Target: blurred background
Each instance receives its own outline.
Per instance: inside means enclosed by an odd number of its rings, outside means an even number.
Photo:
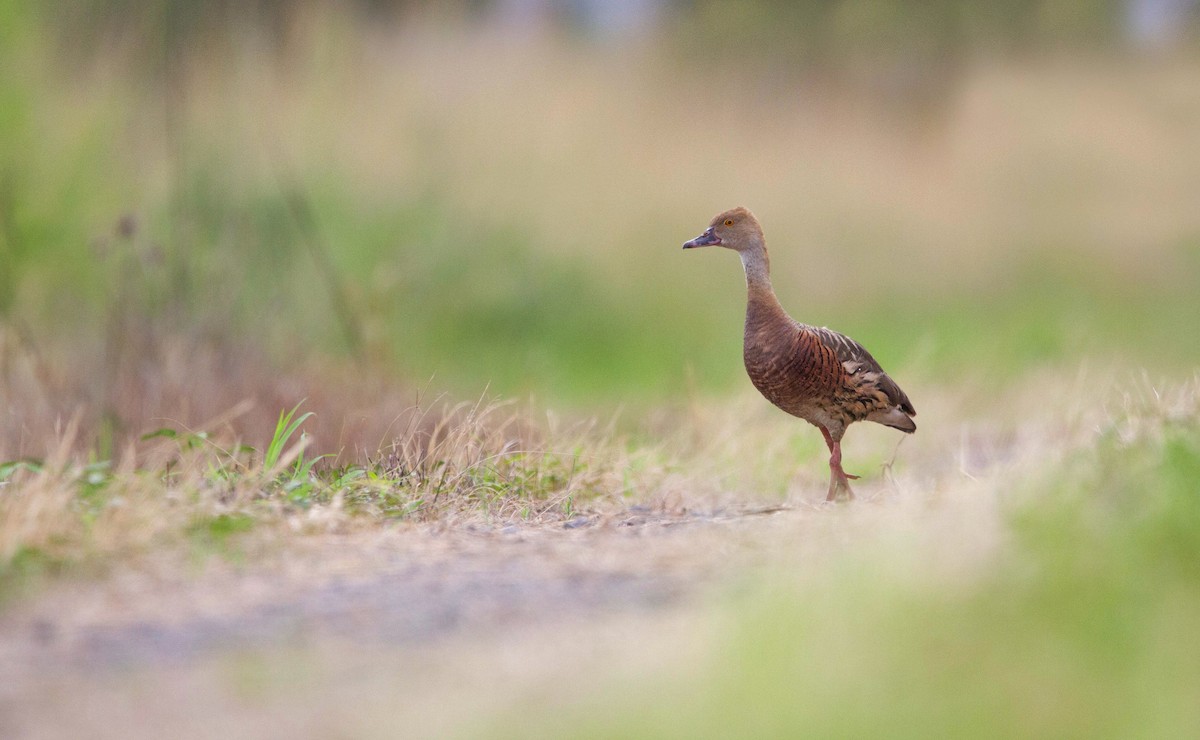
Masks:
[[[514,396],[573,411],[652,407],[740,389],[743,277],[733,254],[679,250],[718,210],[745,204],[766,227],[777,291],[792,316],[854,335],[906,386],[997,387],[1045,368],[1070,372],[1091,361],[1165,373],[1194,372],[1200,349],[1200,4],[1192,0],[995,0],[613,1],[473,0],[467,2],[90,0],[61,4],[0,0],[0,460],[34,453],[42,438],[78,409],[100,453],[169,419],[200,425],[248,399],[260,410],[242,417],[248,434],[267,433],[279,409],[308,398],[340,445],[379,442],[390,418],[378,409],[436,397]]]

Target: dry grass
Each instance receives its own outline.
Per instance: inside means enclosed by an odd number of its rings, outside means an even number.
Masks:
[[[209,569],[199,575],[139,566],[116,583],[61,590],[22,619],[56,624],[55,661],[87,649],[89,634],[135,634],[141,624],[186,631],[198,615],[235,628],[275,604],[346,578],[401,589],[415,564],[428,569],[435,586],[413,598],[433,600],[465,573],[519,574],[528,589],[545,579],[574,583],[596,573],[685,579],[693,595],[670,609],[613,617],[522,616],[510,628],[501,615],[524,614],[519,599],[442,642],[411,644],[357,627],[352,641],[298,606],[289,606],[310,630],[302,642],[265,642],[252,650],[206,653],[182,665],[148,662],[121,678],[28,670],[87,704],[113,734],[130,729],[146,685],[166,693],[155,709],[164,727],[183,727],[210,712],[232,727],[301,725],[385,736],[400,725],[415,733],[720,734],[726,723],[754,721],[765,727],[878,727],[905,711],[904,732],[951,726],[981,713],[1012,729],[1096,728],[1114,719],[1106,698],[1149,680],[1159,699],[1130,699],[1131,714],[1179,730],[1195,671],[1173,664],[1160,640],[1187,633],[1194,620],[1194,505],[1169,486],[1190,486],[1187,469],[1160,468],[1159,452],[1182,438],[1199,457],[1200,378],[1172,384],[1093,370],[1064,383],[1046,377],[991,400],[917,387],[926,426],[902,445],[891,468],[860,483],[861,502],[821,506],[824,466],[812,431],[747,397],[727,404],[706,404],[646,421],[662,441],[632,454],[605,428],[563,430],[495,405],[459,409],[460,422],[394,453],[410,470],[447,456],[464,478],[422,527],[389,528],[378,510],[291,509],[267,482],[239,487],[240,503],[192,496],[174,513],[250,512],[275,550],[249,568]],[[537,425],[541,451],[576,438],[589,446],[596,485],[606,488],[592,512],[622,501],[652,501],[676,528],[596,526],[568,530],[554,525],[562,516],[513,516],[528,503],[515,494],[484,518],[477,507],[479,467],[507,464],[496,455],[519,436]],[[18,672],[11,685],[20,720],[66,728],[83,720]],[[897,435],[858,426],[848,438],[847,461],[889,460]],[[751,504],[785,503],[781,514],[699,525],[680,513]],[[48,476],[22,481],[46,503],[57,502]],[[390,616],[369,600],[350,618],[371,623]],[[511,535],[462,527],[528,520]],[[14,657],[38,659],[44,649],[0,641]],[[632,495],[619,498],[613,485],[633,469]],[[1042,689],[1067,697],[1062,711],[1039,700]],[[203,488],[210,477],[191,471],[184,478]],[[789,704],[799,685],[811,701]],[[455,711],[429,713],[432,703]],[[997,691],[1011,703],[991,703]]]
[[[319,456],[304,424],[290,435],[280,431],[249,447],[230,423],[236,412],[207,426],[174,428],[169,435],[127,442],[112,459],[98,459],[77,444],[79,415],[51,438],[43,455],[5,468],[0,510],[0,555],[7,564],[32,554],[65,564],[111,555],[131,556],[199,536],[219,539],[263,524],[276,531],[342,531],[402,520],[456,527],[473,523],[538,525],[619,512],[633,503],[668,513],[782,505],[808,507],[819,501],[827,475],[819,434],[747,392],[736,402],[695,401],[691,406],[630,419],[568,421],[515,404],[498,402],[408,407],[395,415],[380,444],[363,453]],[[1029,476],[1091,443],[1095,430],[1114,427],[1109,398],[1126,405],[1155,392],[1150,382],[1115,371],[1082,371],[1067,384],[1053,374],[986,402],[979,391],[909,388],[921,400],[920,432],[909,439],[873,425],[858,425],[846,439],[846,466],[866,477],[858,492],[868,501],[990,500],[1001,495],[1010,479]],[[1194,412],[1196,390],[1191,385],[1152,399],[1176,419]],[[1121,435],[1135,434],[1138,423],[1157,429],[1168,422],[1154,415],[1126,411],[1118,416]]]
[[[436,523],[443,528],[483,522],[552,523],[654,497],[670,463],[653,449],[634,449],[609,426],[560,420],[551,414],[541,418],[511,402],[481,401],[471,404],[432,403],[430,407],[410,406],[396,412],[374,448],[320,454],[307,428],[315,418],[294,417],[301,424],[292,432],[280,428],[250,446],[236,431],[236,422],[249,406],[247,402],[205,426],[173,426],[171,420],[155,420],[162,428],[142,439],[127,441],[112,459],[96,459],[93,445],[78,443],[81,413],[45,441],[48,448],[0,467],[0,561],[8,565],[31,556],[69,565],[116,555],[130,556],[177,544],[188,535],[218,538],[263,524],[285,534],[294,531],[336,531],[400,520]]]
[[[832,322],[852,303],[843,287],[852,276],[858,295],[883,294],[916,301],[984,285],[1003,294],[1015,265],[1042,264],[1045,251],[1128,268],[1130,280],[1164,281],[1185,258],[1178,247],[1197,232],[1199,150],[1192,132],[1200,115],[1194,58],[1128,65],[1119,60],[982,61],[967,71],[934,117],[915,121],[853,95],[828,97],[731,72],[715,79],[639,48],[595,65],[592,50],[545,39],[519,44],[486,35],[447,35],[433,28],[353,30],[330,42],[330,25],[315,21],[282,56],[271,61],[249,36],[235,53],[183,66],[178,85],[188,93],[165,111],[148,103],[117,55],[64,89],[50,88],[44,112],[88,107],[100,120],[122,110],[107,127],[136,163],[116,202],[87,201],[81,212],[97,233],[130,203],[139,203],[154,236],[154,214],[203,175],[237,207],[285,187],[340,190],[354,203],[342,236],[400,205],[435,200],[439,211],[387,259],[357,253],[371,246],[351,240],[340,256],[370,304],[388,305],[433,276],[425,252],[452,248],[463,270],[488,244],[455,245],[436,237],[448,219],[519,229],[534,250],[580,263],[608,299],[587,317],[642,306],[647,323],[719,327],[734,367],[740,287],[730,260],[681,261],[675,245],[731,202],[751,204],[771,227],[779,291],[800,317]],[[28,551],[71,562],[102,554],[132,553],[248,525],[276,532],[374,527],[398,517],[453,525],[479,521],[557,523],[575,514],[643,502],[665,511],[785,501],[802,508],[822,491],[826,473],[819,437],[748,393],[733,402],[696,396],[687,407],[636,413],[618,424],[567,422],[512,405],[444,405],[428,398],[441,382],[397,383],[392,370],[313,360],[311,347],[280,354],[265,347],[293,334],[310,300],[272,324],[272,336],[233,339],[220,331],[225,314],[177,317],[172,326],[140,291],[164,282],[108,260],[122,299],[106,314],[106,335],[67,340],[0,327],[0,461],[37,456],[41,470],[15,472],[4,485],[0,554],[6,563]],[[920,344],[884,361],[918,402],[920,432],[900,445],[888,430],[857,426],[847,440],[847,467],[869,477],[860,494],[911,511],[966,502],[981,508],[969,535],[989,543],[997,525],[992,505],[1019,479],[1062,459],[1110,422],[1104,401],[1149,384],[1108,371],[1046,366],[1000,389],[973,378],[906,372],[928,350]],[[303,402],[313,412],[305,455],[336,454],[303,477],[263,468],[261,455],[239,452],[241,443],[265,450],[278,412]],[[474,295],[522,295],[523,275],[469,272],[459,289]],[[90,135],[86,116],[50,116],[46,137],[67,151]],[[209,436],[187,450],[176,440],[137,441],[160,426]],[[368,340],[387,343],[386,311],[365,316]],[[576,325],[561,353],[576,351],[592,339],[587,321]],[[233,282],[217,300],[237,304],[259,288]],[[22,286],[24,305],[47,304],[45,282]],[[476,379],[502,370],[469,352]],[[708,332],[678,343],[676,367]],[[918,532],[925,522],[915,513],[899,531]],[[929,341],[954,341],[922,326]]]
[[[132,570],[142,583],[131,602],[152,601],[166,580],[220,603],[231,580],[193,585],[188,552],[238,559],[245,543],[296,561],[294,590],[303,591],[331,552],[379,537],[419,561],[439,546],[478,565],[504,549],[570,580],[581,572],[671,574],[700,581],[727,563],[766,565],[768,588],[799,597],[762,598],[767,617],[746,619],[740,600],[727,627],[749,624],[809,662],[842,667],[843,689],[875,674],[877,615],[909,614],[893,633],[895,675],[919,663],[931,621],[943,618],[1005,682],[1021,672],[988,652],[1003,604],[979,598],[977,612],[954,610],[965,592],[1029,597],[1014,631],[1068,636],[1091,623],[1051,597],[1044,608],[1023,589],[1064,579],[1096,614],[1121,613],[1125,603],[1091,599],[1090,558],[1115,552],[1099,585],[1131,573],[1129,592],[1165,583],[1188,606],[1193,590],[1182,578],[1194,548],[1184,490],[1200,402],[1200,381],[1169,369],[1194,360],[1180,337],[1194,296],[1131,313],[1142,297],[1189,295],[1200,200],[1200,78],[1195,57],[975,59],[950,80],[937,107],[914,112],[855,90],[796,86],[788,76],[714,69],[637,44],[603,56],[586,44],[429,26],[361,28],[319,9],[300,17],[283,49],[268,49],[252,30],[218,39],[207,55],[179,60],[168,95],[131,71],[141,49],[110,49],[78,76],[25,61],[42,82],[28,124],[41,143],[13,165],[19,215],[4,227],[33,241],[0,317],[0,582],[10,596],[47,574]],[[845,440],[845,467],[864,476],[854,505],[822,507],[827,471],[821,437],[749,391],[736,364],[742,290],[733,259],[682,259],[676,247],[716,211],[738,202],[753,207],[770,229],[777,289],[798,318],[836,326],[853,315],[920,410],[916,436],[859,424]],[[363,656],[380,680],[362,688],[337,657],[286,704],[289,710],[394,727],[394,675],[411,653]],[[540,651],[514,687],[495,669],[486,713],[591,691],[610,696],[605,660],[623,649],[617,637],[567,677],[555,650]],[[985,350],[1026,340],[988,312],[1012,307],[1021,308],[1052,358],[1016,366],[997,384]],[[533,402],[445,400],[435,368],[457,365],[472,392],[495,376],[540,393]],[[336,277],[366,346],[355,361],[330,358],[330,304],[321,280]],[[594,412],[560,408],[538,372],[562,357],[558,392],[584,383],[565,366],[608,380]],[[430,696],[456,708],[448,723],[473,723],[458,679],[480,662],[455,652],[437,690],[413,692],[412,713]],[[770,655],[729,693],[745,704],[812,674],[775,670]],[[674,645],[713,635],[716,610],[707,602],[674,629]],[[628,388],[652,374],[675,395],[613,413]],[[219,676],[205,684],[201,713],[237,719]],[[137,621],[102,598],[112,579],[88,577],[102,619]],[[322,238],[336,267],[313,267],[296,242]],[[824,645],[791,644],[799,615],[813,618]],[[181,714],[197,718],[186,667],[174,675]],[[291,436],[275,431],[281,410],[315,413]],[[627,647],[678,673],[680,663],[641,642]],[[1186,635],[1191,619],[1166,610],[1149,616]],[[1112,330],[1071,345],[1082,317]],[[765,643],[751,636],[728,651],[758,659]],[[287,208],[299,198],[313,211],[299,230]],[[759,714],[786,720],[787,695]],[[328,709],[330,679],[350,711]],[[621,538],[621,522],[662,520]],[[851,689],[828,705],[858,711]],[[738,395],[706,395],[736,376]],[[955,320],[964,304],[978,307],[978,322]],[[46,607],[72,614],[72,592]],[[900,708],[940,706],[928,693]],[[363,572],[392,563],[383,556],[357,564]],[[782,506],[778,517],[735,516]],[[87,677],[71,678],[80,693],[96,689]],[[487,656],[521,650],[489,642]]]

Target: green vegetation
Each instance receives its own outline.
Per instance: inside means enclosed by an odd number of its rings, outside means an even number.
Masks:
[[[51,459],[14,461],[0,465],[0,592],[26,587],[32,578],[86,563],[96,566],[160,548],[171,550],[188,539],[204,553],[232,554],[232,540],[261,526],[276,535],[290,530],[351,528],[391,521],[559,522],[653,483],[666,473],[651,447],[630,453],[623,442],[587,429],[538,430],[502,403],[439,409],[435,426],[400,428],[392,444],[364,463],[335,466],[306,453],[308,437],[301,429],[312,413],[297,414],[298,407],[280,414],[272,439],[262,451],[208,432],[180,432],[166,427],[149,434],[120,461],[85,462],[70,456],[71,432]]]
[[[1177,340],[1200,305],[1192,288],[1200,275],[1189,172],[1196,150],[1178,123],[1200,116],[1192,100],[1136,77],[1115,77],[1119,95],[1148,97],[1161,115],[1127,120],[1135,146],[1115,151],[1106,131],[1068,118],[1114,94],[1067,76],[1060,84],[1077,97],[1055,108],[1053,78],[1021,100],[1005,100],[1004,80],[974,93],[970,79],[945,92],[949,103],[972,94],[1011,114],[1015,140],[1004,149],[983,138],[970,110],[926,113],[962,142],[953,180],[907,162],[928,154],[900,128],[866,168],[856,169],[854,153],[877,144],[821,113],[820,99],[804,108],[763,106],[764,120],[694,122],[685,112],[704,106],[709,92],[684,85],[664,99],[657,78],[630,86],[619,70],[585,66],[579,79],[548,78],[537,96],[509,83],[537,68],[573,63],[575,51],[555,46],[478,58],[455,47],[414,52],[405,65],[383,68],[340,32],[294,39],[290,53],[320,69],[242,52],[219,34],[209,42],[227,56],[183,55],[167,80],[134,72],[151,47],[107,51],[99,68],[62,52],[72,27],[19,3],[5,3],[13,42],[0,49],[6,69],[0,130],[0,326],[51,364],[79,369],[54,383],[64,415],[81,399],[115,407],[120,399],[99,386],[120,382],[120,356],[146,354],[146,337],[263,350],[270,365],[287,366],[316,356],[366,360],[393,374],[462,396],[532,394],[546,401],[596,407],[617,400],[646,404],[729,388],[740,381],[737,338],[741,307],[740,277],[729,255],[679,254],[676,248],[718,208],[745,200],[768,224],[780,293],[795,315],[853,333],[903,376],[983,370],[1000,381],[1032,368],[1116,355],[1167,369],[1187,368],[1200,358],[1196,344]],[[412,81],[439,74],[450,56],[474,74],[456,99],[424,92]],[[653,152],[662,168],[640,167],[647,152],[595,144],[636,131],[662,144]],[[1076,150],[1046,156],[1040,170],[1011,155],[1033,156],[1070,124]],[[719,136],[697,172],[695,152],[674,148],[670,140]],[[1045,104],[1046,129],[1022,125],[1020,111]],[[1162,202],[1147,211],[1135,183],[1149,177]],[[628,105],[599,117],[588,101],[612,99],[617,92]],[[1147,258],[1133,269],[1109,240],[1142,250]],[[721,128],[743,149],[736,160],[721,150]],[[750,106],[758,98],[734,76],[728,83]],[[674,194],[702,183],[709,190],[700,202]],[[487,110],[491,132],[485,136],[470,122]],[[883,130],[894,125],[886,111],[873,113]],[[722,181],[705,180],[706,168],[725,171]],[[339,88],[329,81],[344,78],[362,83]],[[507,100],[492,99],[497,88],[511,88]],[[824,152],[796,142],[821,140]]]
[[[555,736],[1193,736],[1200,733],[1200,653],[1194,645],[1200,611],[1200,341],[1200,220],[1200,58],[1184,46],[1137,50],[1121,45],[1121,4],[941,2],[680,3],[649,36],[622,40],[551,26],[512,36],[489,25],[489,3],[459,3],[443,17],[318,3],[184,3],[86,2],[69,9],[0,0],[0,608],[33,598],[42,587],[175,557],[241,563],[260,544],[287,550],[308,533],[438,535],[468,525],[554,539],[545,557],[617,539],[604,517],[647,512],[688,521],[661,538],[708,548],[706,511],[786,508],[772,539],[716,546],[761,554],[762,568],[713,601],[701,594],[685,607],[720,626],[691,656],[633,677],[607,666],[537,680],[596,689],[559,714],[534,690],[528,705],[454,713],[463,725]],[[863,342],[914,398],[921,431],[898,446],[894,431],[857,427],[847,436],[846,467],[861,474],[862,501],[840,508],[814,506],[826,473],[820,436],[752,395],[739,363],[744,289],[736,258],[722,250],[680,251],[718,209],[751,206],[766,226],[776,290],[795,318],[841,330]]]
[[[715,644],[702,650],[702,665],[685,671],[647,675],[602,693],[603,701],[529,725],[527,714],[517,734],[652,737],[726,737],[737,733],[757,736],[1188,737],[1200,730],[1200,709],[1194,699],[1200,683],[1200,649],[1192,637],[1200,607],[1200,426],[1193,395],[1180,408],[1164,402],[1114,418],[1087,446],[1066,453],[1060,464],[1000,484],[1001,536],[981,563],[963,563],[963,548],[931,549],[926,531],[866,544],[787,573],[771,571],[760,586],[730,602]],[[978,508],[969,506],[953,525],[983,537]]]

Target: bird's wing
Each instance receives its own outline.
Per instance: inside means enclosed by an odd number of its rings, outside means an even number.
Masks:
[[[859,370],[879,374],[878,386],[887,396],[889,400],[909,415],[916,415],[915,409],[905,393],[887,374],[869,352],[859,343],[844,335],[824,327],[805,327],[813,333],[823,345],[834,352],[843,365],[849,364]]]

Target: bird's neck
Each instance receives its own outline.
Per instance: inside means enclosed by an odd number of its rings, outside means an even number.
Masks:
[[[769,275],[769,258],[764,244],[739,252],[744,267],[748,291],[747,310],[747,322],[757,319],[773,318],[779,315],[786,316],[772,288]]]
[[[760,244],[752,248],[738,252],[745,271],[748,289],[763,288],[770,292],[771,288],[769,274],[769,258],[765,246]]]

